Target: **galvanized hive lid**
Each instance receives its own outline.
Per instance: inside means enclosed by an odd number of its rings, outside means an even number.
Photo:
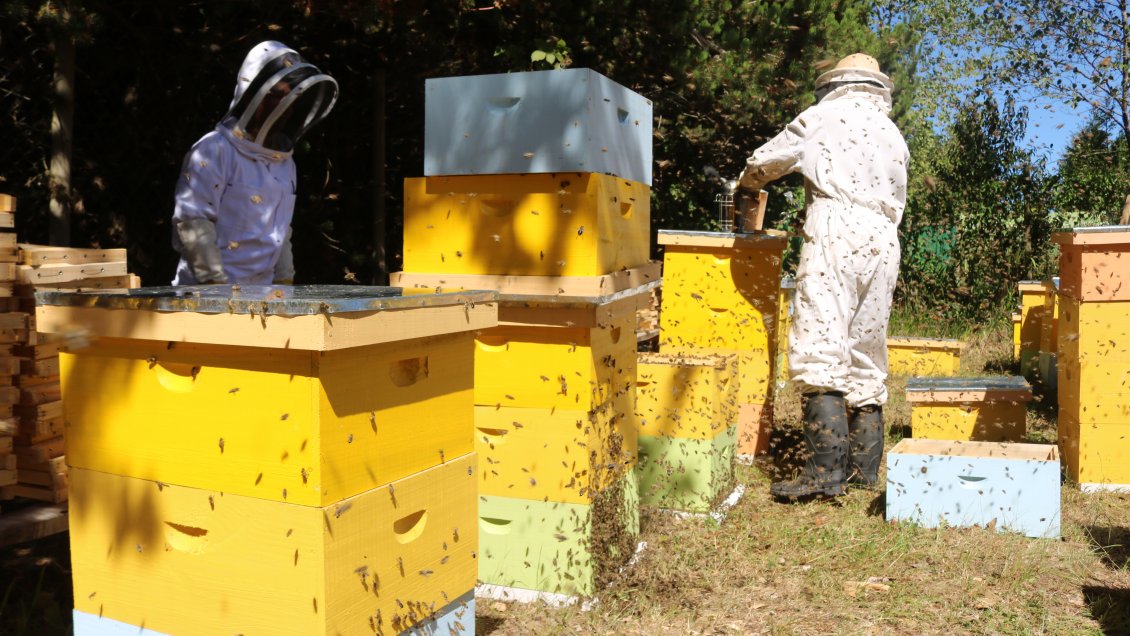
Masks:
[[[908,379],[906,389],[908,402],[948,402],[1013,400],[1018,401],[1027,401],[1031,399],[1032,393],[1030,384],[1021,376],[987,376],[985,377],[913,377]]]
[[[466,291],[438,293],[431,290],[354,286],[266,286],[210,285],[86,291],[56,290],[37,292],[37,328],[44,333],[82,334],[83,340],[100,337],[254,347],[326,351],[490,328],[498,324],[497,291]]]
[[[363,312],[457,305],[473,302],[489,302],[498,298],[498,293],[490,291],[467,291],[436,293],[430,290],[405,289],[394,287],[319,285],[292,286],[250,285],[200,285],[196,286],[174,286],[82,291],[62,289],[36,292],[37,305],[136,309],[167,312],[218,313],[290,316]]]

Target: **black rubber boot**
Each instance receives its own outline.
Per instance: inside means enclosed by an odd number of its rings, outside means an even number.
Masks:
[[[877,405],[869,405],[850,410],[849,436],[850,452],[848,478],[848,483],[869,488],[877,487],[879,483],[879,469],[883,453],[884,439],[884,428],[882,416],[882,407]]]
[[[792,499],[820,495],[832,497],[844,495],[847,463],[849,454],[848,435],[849,427],[846,404],[841,392],[824,392],[805,395],[803,403],[804,419],[804,433],[808,455],[802,475],[792,480],[778,482],[771,484],[771,494],[777,497]]]

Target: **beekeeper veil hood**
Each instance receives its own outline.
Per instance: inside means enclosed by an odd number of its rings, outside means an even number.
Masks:
[[[290,152],[302,135],[328,115],[337,99],[338,85],[334,79],[303,59],[296,51],[277,41],[266,41],[254,46],[244,60],[239,70],[234,96],[223,124],[237,135],[271,150]]]

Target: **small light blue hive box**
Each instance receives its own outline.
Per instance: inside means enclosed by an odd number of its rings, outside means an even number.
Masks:
[[[1060,534],[1060,461],[1057,447],[1053,445],[919,439],[904,439],[894,446],[887,455],[886,520],[912,521],[926,527],[937,527],[944,524],[955,527],[994,526],[997,531],[1015,531],[1030,537],[1057,538]]]
[[[608,174],[650,186],[652,182],[652,101],[590,69],[555,70],[426,79],[424,176],[581,172]]]

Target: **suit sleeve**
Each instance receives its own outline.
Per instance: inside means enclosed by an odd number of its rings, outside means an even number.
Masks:
[[[804,150],[812,121],[817,115],[810,109],[796,118],[778,135],[754,151],[747,160],[747,164],[739,179],[739,186],[747,189],[758,190],[768,183],[791,173],[801,170]]]
[[[186,156],[176,188],[173,218],[174,246],[191,268],[196,282],[200,284],[227,282],[218,245],[215,226],[219,205],[226,187],[227,180],[224,174],[224,157],[218,143],[219,137],[206,137],[193,146]]]

